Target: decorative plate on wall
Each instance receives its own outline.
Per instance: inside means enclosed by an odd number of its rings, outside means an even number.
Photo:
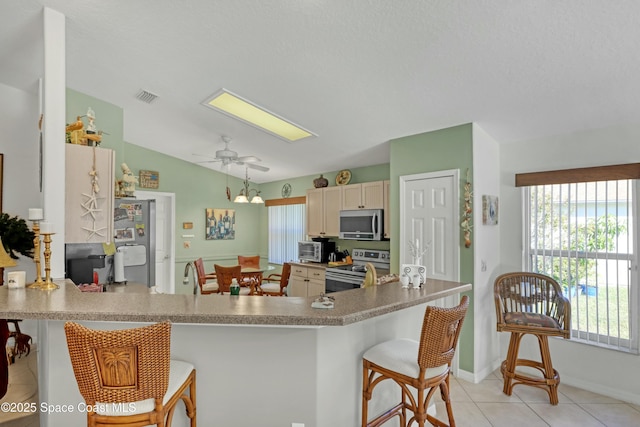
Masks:
[[[350,170],[341,170],[336,176],[336,184],[339,185],[345,185],[349,183],[351,179],[351,174]]]
[[[291,185],[289,183],[285,183],[282,188],[282,189],[281,193],[283,198],[287,198],[290,197],[292,189]]]

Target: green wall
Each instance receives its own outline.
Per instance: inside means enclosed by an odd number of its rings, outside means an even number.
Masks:
[[[91,107],[95,113],[95,124],[97,129],[106,132],[103,136],[100,146],[104,148],[114,149],[116,153],[116,176],[118,175],[119,165],[124,161],[123,140],[123,111],[120,107],[67,88],[66,93],[66,124],[75,122],[78,116],[86,115],[88,108]],[[89,123],[86,117],[82,119],[86,126]]]
[[[459,187],[460,201],[459,206],[463,207],[463,188],[467,169],[473,174],[473,150],[472,124],[466,124],[450,128],[396,139],[391,141],[390,155],[390,171],[392,202],[390,207],[391,213],[391,226],[392,230],[391,251],[392,271],[398,271],[400,249],[398,236],[400,231],[399,214],[399,176],[453,169],[458,169],[460,180]],[[473,299],[466,317],[459,344],[460,368],[472,373],[474,366],[473,361]],[[460,246],[460,282],[473,283],[474,275],[473,243],[469,249],[464,247],[462,233],[459,233],[458,242]]]

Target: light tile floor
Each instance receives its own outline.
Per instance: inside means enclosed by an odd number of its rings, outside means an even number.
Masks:
[[[38,407],[37,364],[37,349],[32,345],[30,355],[16,358],[14,363],[9,366],[9,384],[7,392],[4,397],[0,400],[0,408],[3,408],[2,403],[8,403],[13,406],[14,410],[24,406],[21,404],[34,404]],[[0,409],[0,427],[39,427],[39,414],[30,412],[8,412]]]
[[[507,396],[502,392],[503,382],[500,372],[496,371],[478,385],[454,378],[451,379],[451,399],[456,425],[462,427],[470,426],[477,427],[544,427],[548,426],[559,427],[589,427],[593,426],[622,427],[633,427],[640,426],[640,406],[631,404],[563,384],[559,385],[559,404],[555,406],[549,404],[547,393],[543,390],[528,386],[520,385],[514,387],[512,396]],[[437,392],[436,407],[437,416],[446,421],[446,410]]]

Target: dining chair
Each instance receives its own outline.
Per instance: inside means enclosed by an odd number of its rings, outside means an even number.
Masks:
[[[262,281],[262,271],[258,272],[255,272],[255,274],[243,274],[243,280],[241,283],[242,286],[247,286],[251,287],[257,291],[255,292],[261,295],[260,288]],[[243,269],[251,268],[260,269],[260,256],[245,256],[237,255],[238,263]]]
[[[225,292],[230,293],[230,286],[234,277],[237,280],[239,284],[242,283],[241,265],[226,267],[216,264],[214,266],[217,278],[219,289],[219,293],[224,294]],[[240,291],[240,295],[249,295],[251,291],[250,287],[241,287]]]
[[[205,274],[204,264],[202,258],[197,258],[194,262],[196,269],[197,280],[200,290],[201,295],[216,293],[218,292],[219,288],[216,275],[215,273]]]
[[[250,268],[260,268],[260,256],[244,256],[238,255],[238,263],[241,267]]]
[[[170,359],[171,322],[166,321],[148,326],[130,329],[104,331],[91,329],[73,322],[66,322],[64,326],[71,363],[79,390],[87,405],[87,425],[92,427],[105,426],[136,426],[153,425],[170,427],[178,401],[183,400],[191,427],[196,427],[196,370],[191,363]]]
[[[401,427],[412,426],[414,422],[421,427],[427,422],[433,425],[448,426],[443,422],[427,412],[430,399],[439,390],[447,411],[449,426],[455,426],[450,397],[450,388],[449,381],[451,365],[462,326],[469,304],[469,297],[465,295],[458,306],[451,308],[428,306],[425,312],[419,341],[407,339],[397,339],[380,343],[366,351],[363,356],[362,421],[362,427],[378,426],[398,415]],[[401,387],[401,401],[397,405],[369,421],[368,416],[368,404],[375,386],[386,380],[391,380]],[[413,415],[407,420],[407,411],[411,411]],[[417,390],[417,398],[412,391]]]
[[[498,332],[510,332],[511,336],[506,358],[501,365],[501,371],[504,379],[503,392],[508,395],[512,394],[513,387],[519,383],[543,389],[548,393],[551,405],[558,405],[558,386],[561,380],[558,371],[553,368],[548,341],[548,336],[570,338],[571,309],[569,300],[563,295],[561,286],[552,278],[542,274],[527,272],[514,272],[501,275],[494,281],[494,294]],[[533,335],[538,339],[541,361],[518,358],[520,342],[527,333]],[[538,370],[542,376],[533,376],[516,370],[520,365]]]
[[[263,295],[278,296],[286,296],[286,291],[288,284],[290,276],[291,270],[291,263],[284,263],[282,267],[282,273],[275,273],[271,274],[266,278],[262,279],[261,290]]]

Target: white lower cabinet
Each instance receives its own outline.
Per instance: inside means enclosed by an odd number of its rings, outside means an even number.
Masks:
[[[324,268],[318,268],[302,266],[294,264],[292,265],[291,274],[288,286],[288,296],[297,297],[317,296],[325,292],[325,272]]]

